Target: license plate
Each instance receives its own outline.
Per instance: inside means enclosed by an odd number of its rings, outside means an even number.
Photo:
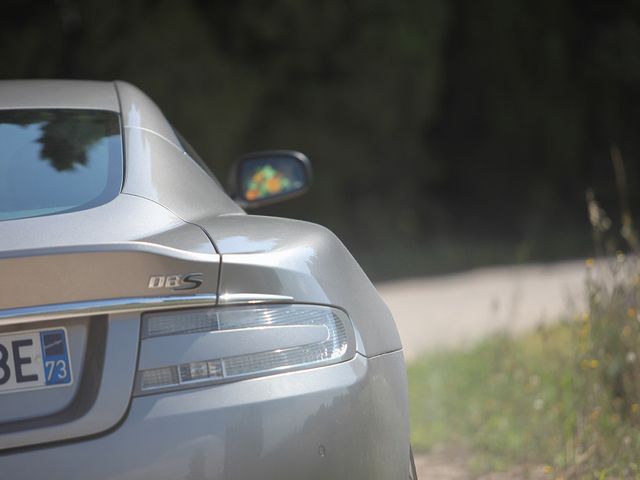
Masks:
[[[69,351],[66,330],[62,328],[29,331],[0,335],[0,394],[5,393],[69,385],[73,383],[72,369],[69,359]]]

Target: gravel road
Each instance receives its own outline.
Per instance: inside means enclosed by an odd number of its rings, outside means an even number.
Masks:
[[[583,308],[584,285],[586,266],[581,260],[562,263],[484,268],[462,273],[380,283],[376,285],[380,293],[394,315],[408,360],[414,358],[419,352],[463,345],[498,331],[523,331],[543,322],[552,322],[569,309],[579,310]]]

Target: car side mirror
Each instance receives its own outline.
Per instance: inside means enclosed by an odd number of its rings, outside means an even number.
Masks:
[[[239,205],[245,208],[254,208],[290,199],[303,194],[309,189],[312,177],[311,165],[309,160],[304,154],[294,151],[284,150],[280,151],[265,151],[246,154],[238,159],[233,166],[229,178],[229,194]]]

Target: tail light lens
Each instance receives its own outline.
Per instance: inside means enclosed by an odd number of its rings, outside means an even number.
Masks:
[[[151,313],[143,315],[142,340],[136,386],[136,395],[192,386],[196,384],[224,382],[338,363],[355,356],[355,334],[349,318],[343,311],[330,307],[311,305],[256,305]]]

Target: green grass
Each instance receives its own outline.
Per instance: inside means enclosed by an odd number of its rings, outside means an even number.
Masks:
[[[558,327],[551,330],[541,330],[516,340],[503,336],[492,338],[469,350],[437,353],[424,356],[409,367],[410,403],[413,446],[418,451],[425,451],[437,445],[455,445],[473,452],[475,467],[481,470],[502,469],[514,464],[539,464],[551,461],[558,465],[568,465],[571,461],[566,450],[566,440],[575,428],[573,376],[571,348],[567,348],[571,341],[568,329]]]
[[[470,452],[470,467],[475,473],[507,469],[512,466],[545,465],[551,478],[639,478],[640,440],[640,407],[635,399],[630,410],[621,410],[619,398],[609,395],[602,380],[608,375],[607,364],[586,359],[584,343],[591,331],[583,326],[588,323],[581,320],[549,328],[543,328],[519,338],[499,336],[488,339],[470,349],[427,354],[411,364],[409,370],[412,441],[415,452],[425,452],[436,446],[449,446]]]

